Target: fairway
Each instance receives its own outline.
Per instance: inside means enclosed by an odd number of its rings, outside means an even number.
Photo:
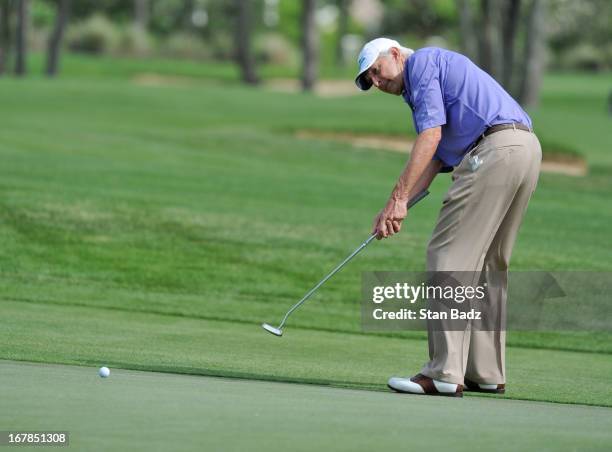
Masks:
[[[0,422],[5,429],[70,430],[70,448],[81,450],[130,450],[134,451],[189,450],[257,451],[276,450],[308,451],[319,450],[355,451],[424,449],[469,451],[478,450],[609,450],[612,437],[609,426],[612,421],[612,410],[604,408],[476,398],[453,399],[424,397],[304,385],[118,370],[113,368],[109,379],[99,379],[95,368],[0,361],[0,384],[3,409],[0,413]],[[438,434],[442,428],[446,435]]]

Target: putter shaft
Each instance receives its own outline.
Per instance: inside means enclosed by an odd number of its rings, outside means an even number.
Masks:
[[[293,311],[295,310],[302,304],[322,285],[337,272],[356,255],[366,247],[376,236],[376,234],[373,234],[365,241],[343,261],[336,267],[315,286],[297,303],[287,312],[280,325],[277,329],[282,329],[286,321]]]
[[[372,234],[356,249],[337,266],[308,292],[301,300],[291,307],[289,311],[287,312],[277,330],[282,330],[283,327],[289,316],[306,301],[310,298],[311,295],[329,279],[341,269],[354,257],[366,247],[370,242],[376,238],[376,234]],[[418,194],[407,203],[407,208],[409,209],[422,199],[429,194],[429,190],[424,190]]]

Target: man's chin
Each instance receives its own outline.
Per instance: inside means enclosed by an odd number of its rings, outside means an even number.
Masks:
[[[394,87],[390,89],[381,89],[381,91],[383,91],[385,93],[398,96],[401,95],[402,91],[401,89],[398,89]]]

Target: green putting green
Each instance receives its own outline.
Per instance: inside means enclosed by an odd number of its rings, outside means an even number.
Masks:
[[[106,364],[112,367],[170,372],[321,384],[344,387],[386,390],[388,376],[415,373],[427,359],[427,344],[425,340],[323,331],[298,328],[288,325],[281,339],[263,330],[259,324],[197,319],[181,316],[144,313],[76,306],[4,301],[0,305],[0,318],[11,319],[0,330],[0,357],[5,359],[72,364],[99,365]],[[612,394],[609,390],[609,377],[612,373],[612,359],[606,354],[531,349],[512,347],[507,350],[508,383],[507,398],[582,404],[612,406]]]
[[[70,447],[79,450],[128,450],[132,451],[173,450],[265,451],[270,450],[310,451],[315,450],[353,451],[394,450],[539,450],[609,450],[612,438],[609,426],[612,422],[612,410],[605,408],[477,398],[451,399],[343,389],[306,385],[180,375],[112,369],[108,379],[98,377],[96,368],[0,361],[0,392],[2,403],[0,422],[2,429],[67,430],[70,434]]]

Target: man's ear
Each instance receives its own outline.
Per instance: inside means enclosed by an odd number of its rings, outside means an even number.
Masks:
[[[400,56],[400,50],[396,47],[391,47],[390,50],[391,53],[395,60],[396,59]]]

